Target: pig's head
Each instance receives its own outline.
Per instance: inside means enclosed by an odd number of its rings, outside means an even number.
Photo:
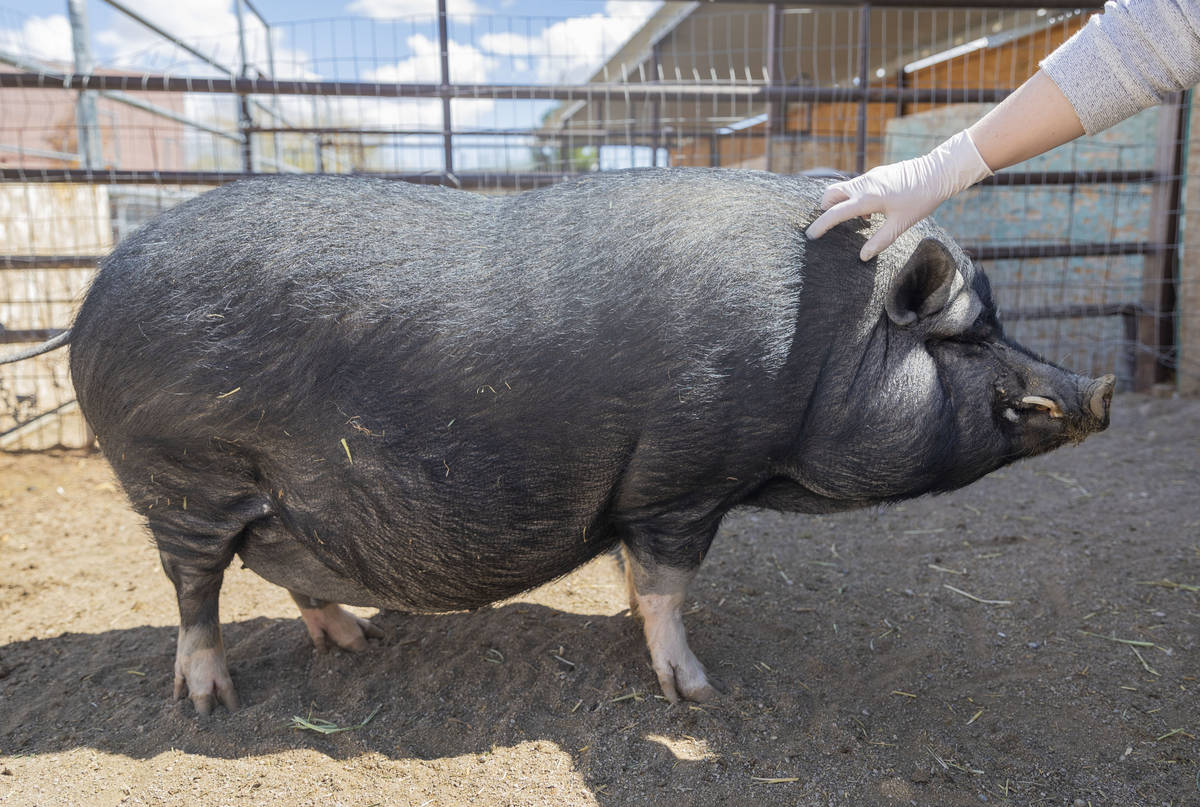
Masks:
[[[793,478],[826,501],[857,502],[885,501],[960,487],[1005,464],[1077,441],[1107,426],[1115,377],[1085,378],[1048,362],[1003,335],[987,279],[942,229],[931,222],[920,223],[872,261],[864,264],[856,257],[870,226],[857,221],[806,244],[804,293],[797,341],[809,344],[805,364],[817,363],[820,373],[809,400],[800,437],[789,458]]]

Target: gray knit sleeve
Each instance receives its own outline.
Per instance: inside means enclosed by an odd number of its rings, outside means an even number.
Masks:
[[[1162,102],[1167,94],[1187,89],[1200,82],[1200,0],[1108,0],[1102,14],[1094,15],[1083,28],[1041,62],[1041,67],[1068,98],[1088,135],[1101,131],[1146,108]]]

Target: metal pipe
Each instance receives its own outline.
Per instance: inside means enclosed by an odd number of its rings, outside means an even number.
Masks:
[[[658,154],[661,140],[662,112],[662,102],[660,98],[656,97],[651,99],[651,130],[652,134],[651,143],[651,166],[658,167]],[[652,78],[650,83],[659,84],[662,78],[661,63],[661,39],[654,42],[651,49]]]
[[[1186,139],[1185,95],[1175,92],[1159,109],[1155,168],[1168,180],[1155,186],[1151,199],[1149,222],[1150,237],[1165,246],[1160,252],[1146,257],[1142,272],[1142,311],[1137,320],[1137,346],[1134,376],[1134,390],[1147,391],[1155,384],[1168,380],[1170,355],[1175,346],[1175,318],[1178,251],[1177,246],[1182,204],[1182,177],[1185,172],[1183,152]]]
[[[236,171],[173,171],[105,170],[0,167],[0,181],[41,182],[45,183],[102,181],[112,184],[220,184],[251,175]],[[1126,182],[1169,182],[1170,178],[1160,177],[1152,172],[1098,172],[1091,171],[1073,174],[1069,172],[1013,174],[1013,178],[1021,177],[1021,181],[1008,183],[1013,185],[1030,186],[1084,184],[1107,184],[1115,181]],[[371,173],[365,175],[409,180],[413,177],[429,177],[428,173]],[[551,177],[556,181],[568,175],[558,173],[536,172],[516,175],[537,179]],[[976,255],[993,250],[1015,250],[1027,247],[1002,247],[991,245],[981,245],[976,248]],[[487,178],[503,177],[497,174],[479,173],[468,176]],[[1110,254],[1135,254],[1128,252],[1118,252]]]
[[[248,172],[257,172],[258,168],[255,158],[254,144],[247,132],[249,126],[253,124],[247,94],[241,94],[238,101],[237,110],[240,131],[243,140],[241,149],[243,169]],[[248,64],[245,37],[244,17],[242,4],[244,0],[235,0],[234,5],[236,14],[239,50],[239,78],[248,78]]]
[[[911,0],[872,0],[872,4],[877,7],[898,8],[979,8],[1036,9],[1041,8],[1052,9],[1103,8],[1102,0],[1048,0],[1036,3],[1006,3],[1001,0],[922,0],[918,2]],[[804,2],[786,3],[790,7],[855,7],[861,5],[861,0],[808,0]],[[761,0],[702,0],[700,2],[717,5],[737,5],[746,4],[761,5]]]
[[[96,102],[96,92],[84,90],[80,92],[76,101],[76,124],[80,163],[87,168],[99,168],[102,163],[102,148]],[[90,39],[85,0],[68,0],[67,4],[72,38],[73,68],[77,73],[90,74],[94,67],[90,49]]]
[[[60,268],[93,268],[97,266],[101,256],[89,256],[73,255],[69,256],[55,255],[0,255],[0,270]]]
[[[1040,171],[1030,172],[1005,170],[997,173],[977,184],[984,186],[1005,186],[1099,184],[1128,183],[1157,183],[1169,181],[1170,177],[1153,170],[1095,170],[1073,171]]]
[[[440,67],[440,86],[442,101],[442,126],[444,169],[445,174],[454,175],[453,162],[451,108],[451,98],[445,91],[451,89],[448,47],[448,31],[447,8],[446,0],[438,0],[438,28]]]
[[[219,185],[265,174],[236,171],[170,171],[105,169],[90,171],[85,169],[11,168],[0,168],[0,182],[10,181],[56,183],[140,184],[151,185]],[[353,172],[361,176],[406,181],[417,184],[449,185],[467,188],[503,188],[508,189],[539,186],[558,182],[576,175],[553,172],[535,172],[516,174],[477,173],[463,174],[433,173]]]
[[[976,260],[983,262],[1000,260],[1131,255],[1159,255],[1167,248],[1167,244],[1151,242],[1067,242],[1059,243],[1001,245],[982,245],[962,244],[963,250]]]
[[[865,91],[869,84],[870,27],[871,3],[865,3],[860,6],[859,17],[858,53],[859,57],[858,74],[858,88]],[[865,171],[866,154],[867,101],[865,93],[858,100],[856,127],[855,154],[856,171],[861,174]]]
[[[1013,91],[1007,88],[957,88],[837,87],[693,84],[683,83],[643,84],[519,85],[399,83],[189,77],[134,75],[95,75],[59,74],[47,71],[32,73],[0,73],[0,88],[101,89],[152,92],[184,92],[225,94],[300,95],[396,98],[485,98],[539,100],[578,100],[608,93],[630,101],[728,98],[751,102],[790,101],[891,103],[900,100],[912,103],[958,103],[999,102]]]
[[[767,47],[766,79],[768,86],[773,86],[780,81],[779,73],[781,65],[780,53],[779,12],[777,4],[773,3],[767,5],[766,19],[767,29],[766,35]],[[780,102],[773,101],[767,104],[765,127],[766,136],[764,152],[765,170],[771,171],[773,163],[773,135],[778,124]]]
[[[452,129],[453,136],[491,137],[525,137],[546,140],[579,139],[598,140],[610,138],[613,133],[606,129],[578,128],[566,128],[547,131],[538,129]],[[255,126],[248,129],[252,133],[334,134],[393,136],[441,136],[441,129],[410,129],[371,127],[367,128],[349,127],[314,127],[310,126],[280,127]],[[836,135],[812,135],[799,133],[789,134],[776,135],[777,138],[804,142],[813,141],[841,142],[844,138]],[[687,129],[671,128],[672,133],[681,138],[708,138],[719,133],[708,127],[700,129]],[[718,136],[737,139],[760,139],[767,136],[764,132],[748,128],[730,131]],[[653,131],[649,129],[641,130],[624,130],[622,134],[647,139],[653,137]],[[884,142],[882,137],[868,137],[869,142]]]
[[[246,137],[237,133],[217,128],[189,118],[166,108],[143,101],[125,93],[117,91],[103,91],[98,94],[105,99],[133,107],[157,116],[174,121],[205,132],[240,143],[244,143]]]
[[[263,14],[248,0],[242,0],[247,8],[254,14],[265,28],[269,30],[270,26]]]
[[[1140,314],[1141,307],[1135,303],[1111,303],[1109,304],[1074,304],[1054,306],[1045,306],[1007,311],[1002,309],[998,313],[998,318],[1004,322],[1014,321],[1048,319],[1071,319],[1116,316],[1128,317]]]
[[[271,27],[264,17],[250,4],[249,0],[243,0],[246,4],[257,17],[264,28],[268,62],[268,69],[271,77],[274,78],[276,74],[276,68],[274,55],[272,31]],[[280,139],[278,133],[272,133],[272,148],[274,159],[281,162],[283,158],[280,148]],[[272,96],[273,118],[288,123],[283,118],[278,109],[279,105],[278,96]],[[266,108],[262,104],[255,102],[258,107]]]

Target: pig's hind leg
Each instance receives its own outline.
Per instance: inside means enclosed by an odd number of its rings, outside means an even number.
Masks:
[[[631,610],[641,616],[653,667],[665,696],[673,704],[682,698],[701,702],[711,700],[719,694],[709,681],[704,667],[689,647],[682,619],[682,608],[688,584],[695,575],[695,569],[682,569],[648,560],[643,563],[626,543],[624,558]]]
[[[384,632],[368,620],[357,616],[346,610],[337,603],[323,600],[289,589],[289,593],[300,609],[302,618],[311,639],[318,652],[326,652],[328,639],[344,650],[358,652],[367,649],[367,638],[383,638]]]
[[[263,578],[286,589],[298,606],[310,638],[318,651],[323,652],[328,648],[328,641],[345,650],[357,652],[367,649],[367,638],[382,638],[383,632],[367,620],[356,616],[343,608],[339,603],[369,606],[379,606],[378,598],[351,580],[338,574],[328,567],[289,532],[278,519],[270,518],[257,522],[247,529],[238,550],[244,565]]]
[[[182,449],[154,442],[110,440],[102,444],[135,509],[145,517],[158,548],[164,570],[175,587],[180,619],[174,674],[174,694],[177,699],[189,695],[199,715],[208,715],[219,701],[232,711],[238,707],[238,699],[228,669],[219,621],[219,596],[224,573],[247,526],[270,515],[270,502],[256,487],[245,459],[225,452]]]
[[[176,589],[180,615],[180,625],[174,669],[174,698],[179,699],[189,694],[198,715],[208,715],[218,700],[231,711],[238,709],[238,699],[228,670],[220,628],[218,612],[219,594],[224,568],[191,563],[165,550],[159,549],[163,567]]]

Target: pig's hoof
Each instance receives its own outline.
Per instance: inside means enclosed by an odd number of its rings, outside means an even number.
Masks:
[[[698,702],[706,702],[715,699],[720,693],[708,680],[703,666],[693,656],[679,665],[668,661],[661,666],[655,664],[655,670],[664,695],[670,703],[677,703],[682,699]]]
[[[174,698],[178,700],[186,694],[190,697],[198,714],[204,716],[209,715],[218,700],[231,712],[238,709],[238,699],[227,666],[222,647],[200,647],[177,656],[175,667]]]
[[[336,603],[327,603],[317,608],[301,608],[301,615],[315,647],[319,652],[325,652],[328,648],[328,641],[345,650],[357,652],[367,649],[367,638],[383,638],[384,632],[370,622],[347,611]]]

